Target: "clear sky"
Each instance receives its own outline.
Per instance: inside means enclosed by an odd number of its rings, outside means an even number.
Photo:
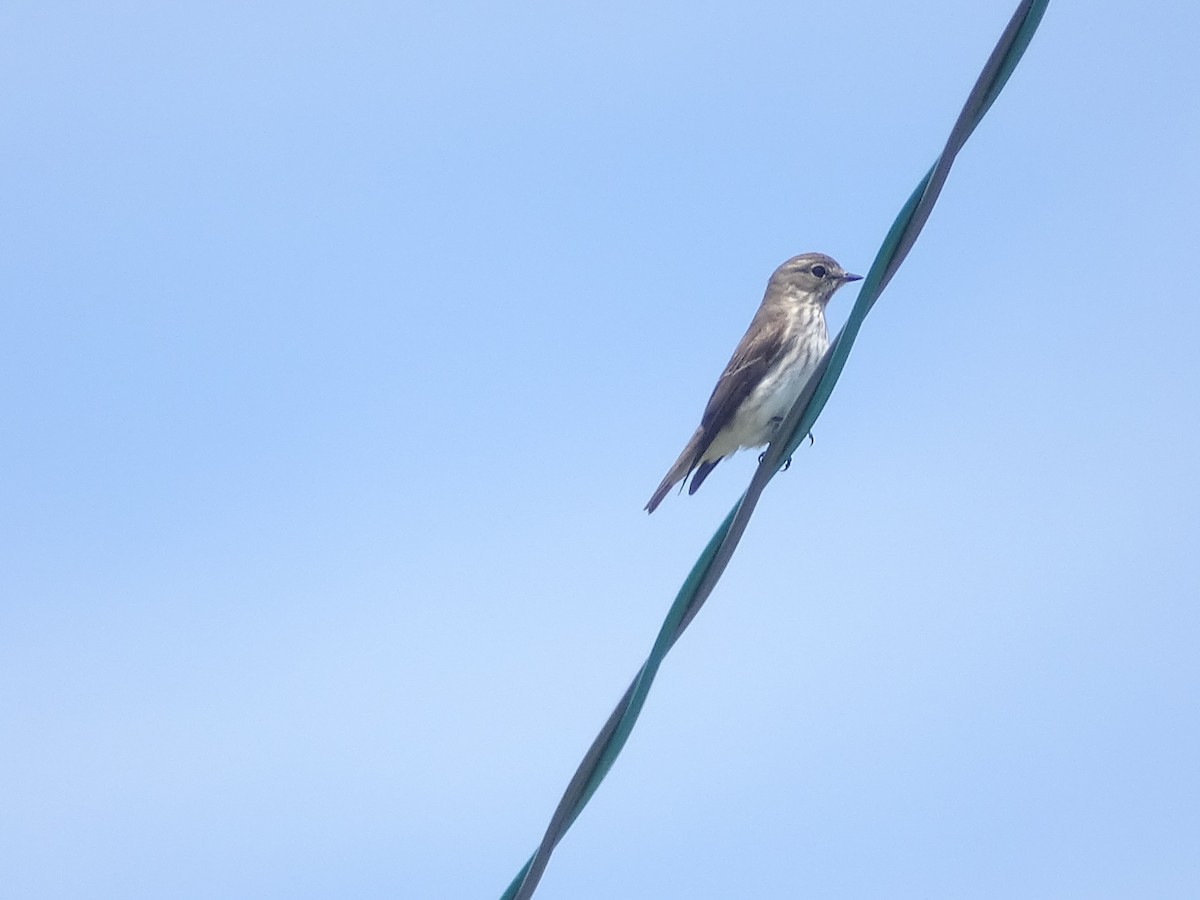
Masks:
[[[652,518],[641,507],[684,443],[776,264],[814,249],[864,273],[895,213],[933,159],[1015,1],[607,3],[75,3],[10,0],[0,14],[0,893],[15,898],[496,898],[534,847],[571,772],[638,666],[685,572],[752,475],[753,454],[722,464],[694,497],[672,495]],[[871,316],[809,447],[770,487],[723,582],[668,661],[623,757],[555,855],[538,898],[1193,898],[1200,895],[1200,315],[1194,277],[1200,233],[1200,4],[1057,1],[1007,89],[964,151],[918,245]],[[837,326],[855,296],[847,287],[830,309]]]

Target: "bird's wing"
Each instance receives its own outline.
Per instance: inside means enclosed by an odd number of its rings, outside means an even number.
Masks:
[[[773,311],[760,309],[719,378],[702,416],[701,425],[704,435],[697,459],[704,453],[717,434],[732,421],[739,407],[752,391],[763,379],[784,348],[785,329],[781,327],[772,327]]]
[[[776,313],[760,308],[719,379],[705,409],[700,425],[647,504],[646,510],[652,513],[672,487],[700,466],[689,492],[694,492],[717,462],[701,463],[701,459],[714,439],[733,418],[740,405],[765,375],[784,348],[784,328],[770,326]]]

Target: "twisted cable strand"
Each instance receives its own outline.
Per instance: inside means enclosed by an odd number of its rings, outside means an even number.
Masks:
[[[1024,53],[1043,16],[1049,0],[1021,0],[970,93],[938,159],[909,198],[889,230],[862,285],[850,315],[777,431],[787,438],[772,440],[743,496],[723,521],[693,566],[669,610],[648,657],[590,747],[570,781],[550,821],[539,847],[506,889],[500,900],[529,900],[540,881],[553,850],[595,792],[629,737],[663,659],[707,600],[737,547],[763,490],[815,423],[839,378],[862,323],[912,247],[928,219],[958,153],[999,94]]]

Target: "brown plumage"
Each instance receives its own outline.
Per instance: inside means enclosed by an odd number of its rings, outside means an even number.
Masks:
[[[762,446],[769,442],[778,424],[786,414],[829,345],[823,310],[839,286],[862,277],[846,273],[835,260],[817,252],[791,258],[772,273],[761,305],[712,392],[698,428],[645,507],[651,513],[675,485],[692,475],[688,494],[694,493],[719,461],[740,448]]]

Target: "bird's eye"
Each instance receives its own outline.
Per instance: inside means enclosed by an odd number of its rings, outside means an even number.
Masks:
[[[818,264],[811,267],[811,273],[818,278],[823,278],[827,275],[826,268],[822,265]]]

